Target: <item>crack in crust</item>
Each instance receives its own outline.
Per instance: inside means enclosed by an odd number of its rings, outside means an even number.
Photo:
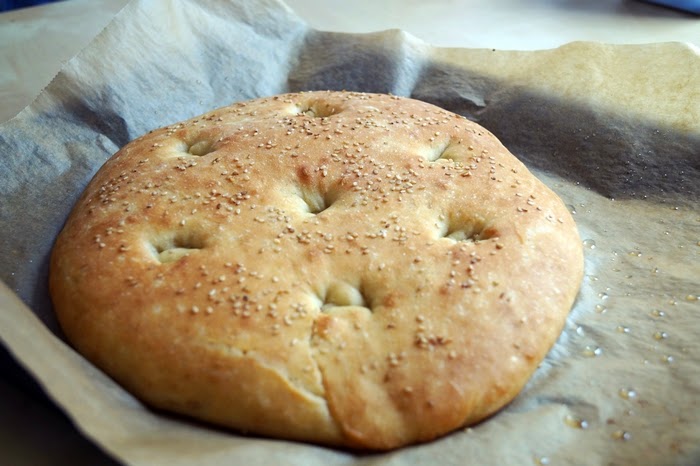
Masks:
[[[316,349],[316,345],[314,344],[314,340],[316,333],[315,329],[318,321],[317,318],[312,321],[310,328],[308,341],[309,355],[315,366],[314,370],[319,376],[323,392],[320,396],[323,400],[325,406],[329,417],[338,429],[342,431],[341,425],[331,407],[327,395],[327,388],[323,369],[318,361],[315,353]]]

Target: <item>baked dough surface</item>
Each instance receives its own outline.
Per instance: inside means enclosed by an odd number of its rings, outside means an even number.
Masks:
[[[490,416],[516,396],[560,334],[583,274],[582,247],[574,222],[561,200],[537,179],[486,130],[467,119],[422,102],[385,95],[338,92],[315,92],[283,95],[235,104],[150,133],[126,145],[100,169],[77,203],[55,245],[51,261],[50,288],[57,315],[68,339],[84,356],[149,405],[250,433],[362,449],[387,449],[431,439]]]

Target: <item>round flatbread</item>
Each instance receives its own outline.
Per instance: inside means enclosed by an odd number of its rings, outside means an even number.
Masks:
[[[389,449],[434,438],[493,414],[516,396],[558,337],[580,286],[583,266],[582,246],[573,219],[559,198],[525,168],[490,132],[465,118],[420,101],[386,95],[343,92],[312,92],[277,96],[239,103],[152,132],[126,145],[100,169],[76,205],[56,243],[51,260],[50,287],[56,313],[68,339],[86,357],[148,405],[254,434],[365,449]]]

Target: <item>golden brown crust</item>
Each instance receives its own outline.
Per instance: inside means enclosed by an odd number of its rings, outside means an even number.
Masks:
[[[357,448],[384,449],[429,440],[494,413],[518,393],[560,333],[582,278],[582,249],[573,220],[559,198],[527,171],[488,131],[463,118],[423,102],[383,95],[335,92],[284,95],[237,104],[145,135],[120,150],[97,174],[77,204],[55,246],[51,263],[50,287],[58,318],[68,338],[81,353],[150,405],[253,433]]]

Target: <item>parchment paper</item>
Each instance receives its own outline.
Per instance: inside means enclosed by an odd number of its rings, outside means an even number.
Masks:
[[[0,128],[0,249],[0,340],[85,434],[121,462],[137,465],[297,464],[302,465],[376,464],[510,465],[537,464],[617,465],[636,464],[700,464],[700,302],[700,61],[697,50],[686,44],[612,46],[577,42],[554,50],[527,52],[433,48],[399,30],[359,36],[311,30],[284,5],[275,1],[144,1],[131,2],[91,44],[67,64],[31,106]],[[145,132],[236,101],[283,92],[313,89],[342,89],[392,93],[422,99],[467,116],[491,130],[569,205],[578,223],[586,251],[586,277],[564,333],[523,392],[506,409],[482,423],[430,443],[383,454],[361,454],[284,441],[247,437],[148,410],[68,346],[55,322],[47,292],[47,261],[54,239],[83,187],[103,162],[122,145]]]

